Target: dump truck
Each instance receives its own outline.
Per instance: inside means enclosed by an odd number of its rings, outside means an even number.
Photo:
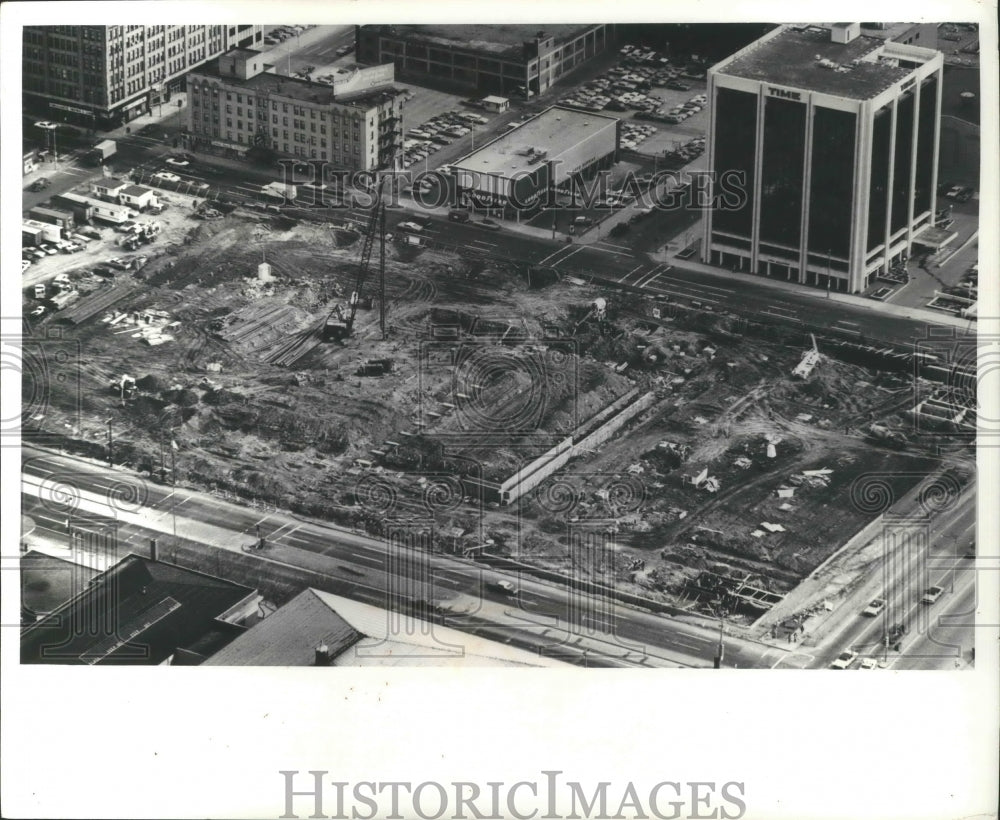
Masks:
[[[94,146],[89,155],[90,160],[92,165],[102,165],[116,153],[117,149],[117,143],[113,140],[103,140]]]

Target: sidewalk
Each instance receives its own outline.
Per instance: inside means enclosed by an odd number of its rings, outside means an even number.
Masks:
[[[176,92],[171,95],[170,100],[154,106],[155,111],[141,115],[121,127],[105,132],[100,132],[100,138],[107,139],[120,139],[126,136],[137,136],[142,129],[151,125],[158,125],[180,113],[186,117],[187,92]],[[154,134],[150,138],[159,139]]]
[[[810,297],[819,300],[828,300],[857,307],[875,313],[883,313],[938,325],[950,326],[964,330],[970,328],[970,320],[931,310],[888,304],[857,295],[831,292],[794,283],[772,279],[765,276],[724,270],[692,260],[676,260],[676,254],[684,249],[678,247],[677,251],[664,251],[648,254],[654,259],[663,263],[674,261],[680,266],[731,282],[736,278],[753,283],[762,287],[791,294]]]

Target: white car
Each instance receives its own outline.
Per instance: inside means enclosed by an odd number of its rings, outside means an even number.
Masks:
[[[45,314],[46,310],[45,306],[39,306],[31,310],[29,315],[34,316],[41,316]]]
[[[517,588],[514,583],[508,580],[496,580],[488,583],[487,586],[496,591],[502,594],[510,596],[516,594]]]
[[[26,259],[22,259],[21,265],[22,273],[26,271],[32,264],[30,260]]]
[[[416,233],[419,233],[423,231],[423,227],[415,222],[402,222],[397,226],[399,230]]]
[[[886,600],[878,598],[875,599],[863,610],[862,615],[872,617],[879,615],[886,607]]]
[[[873,670],[878,668],[878,662],[873,658],[870,657],[862,659],[858,669],[865,670]]]
[[[854,661],[858,656],[858,652],[851,650],[849,650],[841,653],[838,657],[831,665],[831,669],[845,670],[849,668]]]
[[[176,183],[181,181],[181,177],[175,174],[167,172],[159,172],[153,175],[152,179],[158,181],[168,183]]]
[[[170,157],[165,160],[166,164],[178,167],[186,167],[190,165],[190,164],[187,160],[174,158],[175,157]]]
[[[944,592],[944,588],[939,586],[931,586],[925,590],[925,592],[920,601],[925,604],[933,604],[941,597]]]

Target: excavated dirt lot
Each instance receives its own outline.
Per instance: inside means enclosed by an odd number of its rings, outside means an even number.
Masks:
[[[317,343],[290,366],[273,364],[276,352],[320,326],[335,303],[345,304],[355,286],[361,243],[359,234],[336,226],[296,223],[279,216],[238,211],[220,220],[187,222],[174,244],[158,243],[134,279],[140,286],[119,303],[74,326],[53,314],[33,328],[33,336],[77,353],[46,358],[39,383],[25,385],[25,425],[70,449],[104,458],[108,417],[114,430],[116,459],[160,479],[163,443],[176,442],[177,480],[380,532],[393,520],[434,520],[436,548],[458,552],[481,550],[575,572],[637,594],[718,614],[721,604],[703,590],[712,578],[736,578],[756,589],[783,595],[873,516],[857,498],[857,479],[869,473],[885,474],[897,494],[914,485],[936,462],[925,453],[874,446],[864,433],[873,420],[901,429],[910,393],[899,379],[825,357],[807,380],[791,376],[804,351],[742,335],[726,316],[682,316],[655,322],[639,299],[559,283],[534,291],[516,266],[424,250],[388,247],[385,285],[388,333],[381,338],[378,307],[360,309],[352,338]],[[655,394],[651,405],[605,443],[582,455],[507,508],[472,498],[455,477],[470,474],[498,483],[634,388]],[[78,270],[69,274],[81,291],[101,292],[105,282]],[[608,298],[603,319],[590,309],[599,295]],[[362,295],[378,296],[374,276]],[[257,275],[262,261],[270,265],[270,277]],[[123,375],[136,381],[123,390]]]

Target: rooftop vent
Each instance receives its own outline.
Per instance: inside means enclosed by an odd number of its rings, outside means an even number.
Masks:
[[[843,44],[849,43],[859,37],[861,32],[861,28],[860,23],[834,23],[831,27],[830,31],[831,37],[831,42]]]

